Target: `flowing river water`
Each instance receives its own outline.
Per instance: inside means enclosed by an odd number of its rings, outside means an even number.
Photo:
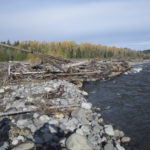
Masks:
[[[141,64],[133,65],[133,66],[132,70],[125,73],[119,77],[105,81],[89,82],[84,85],[84,90],[85,90],[89,93],[88,100],[90,102],[95,106],[100,107],[105,123],[109,123],[113,124],[115,128],[119,129],[124,131],[126,135],[131,137],[132,138],[131,149],[134,150],[150,150],[150,63],[144,63],[146,64]]]

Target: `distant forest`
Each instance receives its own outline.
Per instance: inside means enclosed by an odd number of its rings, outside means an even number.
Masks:
[[[149,54],[150,54],[150,49],[149,50],[145,50],[142,52]]]
[[[21,42],[17,41],[13,43],[12,44],[9,40],[6,42],[1,42],[1,43],[10,45],[26,49],[31,50],[32,50],[46,54],[49,54],[55,56],[61,56],[65,58],[74,58],[76,59],[81,58],[79,59],[86,58],[143,58],[145,59],[150,58],[150,53],[146,52],[139,51],[135,51],[127,48],[118,48],[114,46],[113,47],[103,46],[99,44],[84,43],[78,44],[74,41],[51,42],[50,43],[46,42],[30,41],[23,41]],[[34,61],[39,60],[39,58],[32,54],[29,54],[18,50],[14,50],[0,46],[0,61],[5,61],[14,60],[19,61],[26,60],[30,60]]]

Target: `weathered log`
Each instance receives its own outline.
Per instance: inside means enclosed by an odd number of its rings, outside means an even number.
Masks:
[[[85,75],[89,75],[100,74],[102,72],[100,71],[93,71],[91,72],[86,72],[72,73],[56,73],[57,76],[76,76]]]
[[[113,72],[109,75],[107,76],[110,78],[111,78],[121,75],[122,72]]]
[[[45,71],[41,72],[24,72],[20,73],[16,72],[12,73],[14,72],[10,72],[10,74],[15,75],[28,75],[33,74],[31,75],[39,74],[43,74],[47,72]]]
[[[65,106],[52,106],[48,108],[50,109],[64,109],[76,107],[80,107],[82,105],[69,105]]]
[[[26,111],[16,111],[12,112],[0,113],[0,117],[8,116],[21,114],[28,113],[30,113],[35,111],[37,110],[28,110]]]
[[[10,71],[11,67],[9,63],[8,66],[8,76],[10,76],[11,72]]]

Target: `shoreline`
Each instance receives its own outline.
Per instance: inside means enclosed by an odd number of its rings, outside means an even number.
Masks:
[[[1,118],[0,124],[4,125],[4,130],[0,130],[1,136],[5,133],[4,137],[0,138],[0,142],[2,143],[0,148],[4,148],[5,149],[9,147],[13,150],[38,149],[48,149],[79,150],[106,150],[110,149],[115,150],[126,150],[122,145],[126,146],[131,140],[130,138],[125,136],[123,132],[113,128],[112,124],[104,124],[103,119],[100,113],[100,108],[93,108],[91,103],[87,102],[85,97],[88,96],[88,93],[80,89],[75,85],[67,81],[61,79],[57,79],[51,80],[46,80],[39,83],[31,82],[23,83],[23,82],[12,84],[8,86],[4,86],[0,88],[0,94],[1,106],[0,114]],[[129,69],[128,65],[122,66],[121,62],[117,63],[117,65],[114,65],[109,62],[103,63],[99,63],[105,66],[107,71],[107,65],[109,69],[113,67],[111,71],[103,77],[102,76],[101,80],[107,80],[107,78],[112,78],[122,74],[125,71]]]
[[[13,150],[22,149],[29,147],[29,149],[44,149],[43,147],[44,145],[45,149],[53,148],[73,150],[79,149],[86,150],[107,150],[108,148],[120,150],[124,150],[120,143],[126,143],[130,142],[130,137],[125,137],[123,132],[118,130],[113,129],[112,125],[107,125],[103,124],[103,118],[99,112],[92,111],[92,104],[87,102],[87,101],[84,97],[88,95],[88,92],[82,91],[73,84],[65,81],[57,80],[53,80],[44,83],[38,83],[34,85],[30,84],[17,86],[4,87],[0,90],[1,96],[3,92],[4,99],[1,99],[3,105],[5,112],[14,114],[15,112],[22,111],[22,112],[29,111],[29,113],[21,113],[17,115],[9,115],[1,118],[0,123],[10,127],[9,135],[7,136],[10,137],[6,140],[7,137],[3,137],[3,141],[0,137],[0,141],[4,143],[2,147],[6,145],[10,145]],[[7,97],[9,92],[11,100]],[[64,93],[62,95],[60,94],[64,89]],[[8,123],[10,124],[6,124],[6,118]],[[56,97],[56,92],[58,94]]]

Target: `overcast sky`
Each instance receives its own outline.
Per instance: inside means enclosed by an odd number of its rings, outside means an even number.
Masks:
[[[0,41],[4,41],[9,39],[10,41],[21,40],[19,41],[26,40],[53,41],[74,40],[79,43],[82,42],[88,42],[112,46],[112,45],[120,47],[126,47],[139,50],[142,49],[146,49],[150,48],[150,0],[52,0],[0,0]]]

